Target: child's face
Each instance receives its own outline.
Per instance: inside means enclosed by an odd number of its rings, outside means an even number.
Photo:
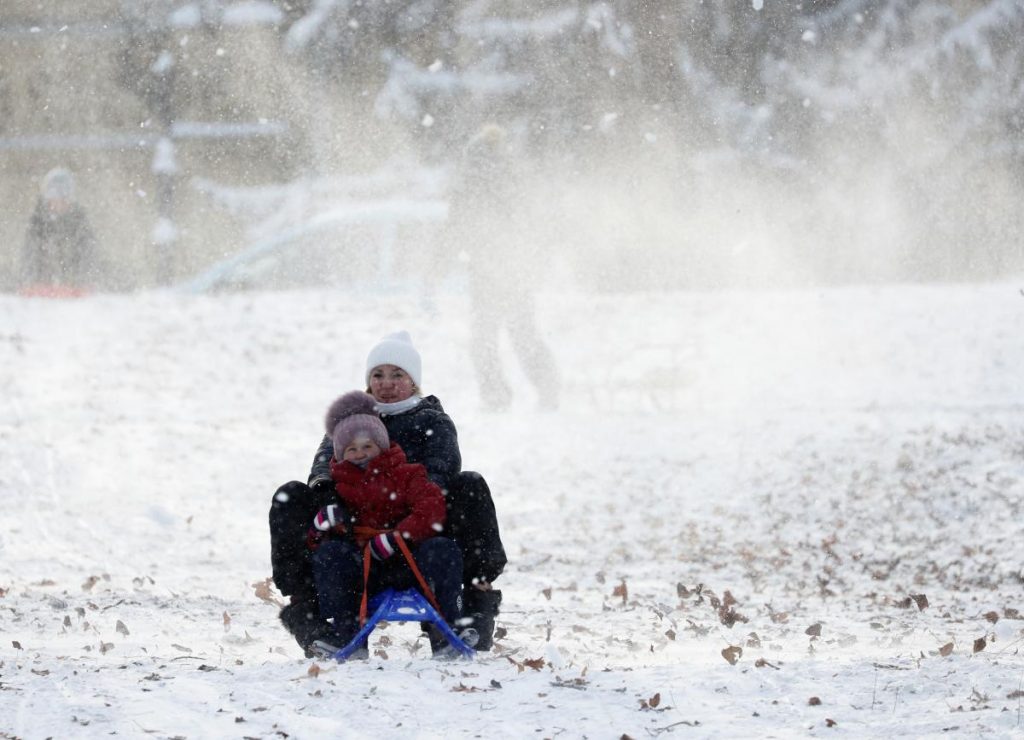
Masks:
[[[376,457],[382,452],[381,448],[374,442],[367,437],[357,437],[348,444],[343,451],[343,460],[358,465],[362,465]]]

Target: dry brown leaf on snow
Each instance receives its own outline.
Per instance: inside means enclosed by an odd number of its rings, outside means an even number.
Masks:
[[[551,587],[550,587],[543,589],[541,592],[548,601],[552,600],[551,599],[551,595],[552,591]]]
[[[723,604],[718,610],[718,615],[721,623],[731,629],[735,624],[737,622],[747,623],[749,621],[747,617],[737,612],[730,606]]]
[[[742,647],[738,646],[729,646],[721,651],[722,656],[732,665],[736,664],[743,653]]]
[[[505,656],[508,661],[517,667],[519,673],[523,672],[526,666],[539,671],[544,667],[545,663],[544,658],[527,659],[520,662],[515,660],[510,656]]]
[[[674,630],[670,629],[669,629],[665,632],[665,636],[670,640],[674,641],[676,638],[676,634]]]
[[[226,632],[230,631],[231,627],[231,618],[228,612],[225,610],[223,613],[223,621],[224,631]]]
[[[973,646],[973,652],[976,653],[984,650],[987,644],[986,638],[982,637],[975,640]]]
[[[816,696],[809,697],[808,704],[811,706],[818,706],[822,704],[822,702],[820,698]]]
[[[101,641],[99,648],[101,654],[105,654],[110,650],[114,648],[114,645],[115,644]]]
[[[805,630],[805,634],[816,637],[820,637],[821,635],[822,626],[821,623],[815,623],[809,627]]]
[[[994,624],[998,622],[999,618],[1000,618],[997,612],[993,611],[988,611],[984,616],[986,620]]]
[[[694,588],[692,593],[696,598],[695,604],[700,604],[704,603],[705,599],[704,600],[705,587],[703,583],[698,583]]]
[[[693,620],[687,619],[688,625],[686,629],[693,631],[696,636],[704,637],[711,631],[711,627],[705,627],[702,625],[695,623]]]
[[[269,577],[261,581],[252,584],[255,596],[265,602],[278,606],[282,606],[285,604],[273,595],[272,586],[272,578]]]
[[[552,686],[581,690],[585,690],[588,685],[588,681],[582,677],[577,677],[570,679],[559,679],[551,683]]]
[[[929,606],[929,602],[927,596],[923,594],[912,594],[910,598],[913,598],[919,609],[919,611],[922,611]]]
[[[89,591],[100,581],[99,577],[91,574],[81,586],[83,591]]]
[[[781,670],[779,666],[773,664],[763,658],[758,658],[755,662],[755,667],[760,668],[764,667],[768,667],[772,668],[776,670]]]
[[[643,711],[652,709],[648,699],[641,698],[639,701],[639,709]],[[660,695],[659,697],[659,703],[660,701]]]
[[[525,668],[523,664],[517,661],[510,656],[505,656],[508,661],[517,667],[517,672],[522,673]]]
[[[949,656],[953,652],[954,646],[954,642],[949,642],[939,648],[939,652],[940,656],[945,657]]]
[[[310,667],[307,672],[307,676],[311,678],[318,678],[319,675],[322,669],[317,663],[313,663]]]
[[[613,596],[621,597],[622,603],[624,606],[627,602],[628,598],[628,587],[624,578],[620,584],[614,587],[613,592]]]
[[[20,642],[16,640],[12,640],[12,645],[15,649],[19,650],[23,650],[22,646]]]
[[[117,620],[116,623],[115,628],[117,632],[127,637],[130,633],[127,627],[121,620]]]

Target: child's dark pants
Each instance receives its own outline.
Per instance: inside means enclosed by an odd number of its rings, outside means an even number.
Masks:
[[[322,618],[334,618],[335,628],[342,639],[349,640],[358,628],[358,613],[363,587],[363,551],[353,541],[347,540],[329,540],[321,545],[312,556],[312,567]],[[410,549],[417,566],[424,579],[433,592],[441,609],[441,616],[450,624],[455,624],[461,615],[461,597],[463,564],[460,549],[453,540],[443,537],[433,537]],[[399,590],[420,586],[400,551],[384,562],[372,561],[368,591],[369,598],[387,588]]]

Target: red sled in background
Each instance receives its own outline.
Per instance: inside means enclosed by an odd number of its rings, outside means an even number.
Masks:
[[[88,295],[90,291],[82,288],[59,284],[34,284],[20,288],[17,292],[19,296],[27,297],[54,298],[79,298]]]

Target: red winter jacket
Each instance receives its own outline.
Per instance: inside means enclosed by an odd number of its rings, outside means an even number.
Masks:
[[[440,488],[429,480],[424,465],[408,463],[404,452],[397,444],[392,443],[391,447],[369,462],[365,469],[348,462],[331,460],[331,473],[339,497],[345,505],[356,526],[399,532],[412,545],[439,534],[446,517],[446,508],[444,496]]]

